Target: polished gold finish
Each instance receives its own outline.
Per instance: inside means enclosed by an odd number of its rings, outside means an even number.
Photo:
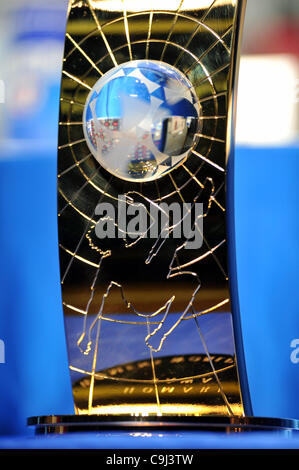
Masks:
[[[244,416],[244,411],[236,364],[233,335],[230,323],[230,293],[228,289],[225,179],[226,167],[233,143],[233,136],[236,78],[240,31],[246,1],[228,0],[172,0],[167,2],[124,0],[81,0],[70,2],[62,76],[58,168],[58,193],[59,237],[62,291],[70,369],[76,413],[115,417],[122,414],[133,420],[138,416],[207,416]],[[180,70],[193,85],[201,107],[200,124],[195,147],[183,163],[158,180],[142,183],[120,180],[103,169],[90,153],[83,134],[83,112],[87,96],[97,80],[112,68],[125,62],[143,59],[166,62]],[[155,240],[143,239],[130,244],[121,239],[97,241],[92,231],[97,222],[95,208],[99,202],[116,202],[119,194],[130,195],[142,203],[202,202],[204,206],[203,246],[197,250],[180,249],[181,240],[168,240],[159,251],[152,251]]]

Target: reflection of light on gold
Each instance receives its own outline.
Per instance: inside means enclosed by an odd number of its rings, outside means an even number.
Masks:
[[[90,33],[90,22],[80,19],[76,19],[71,22],[68,27],[68,33],[71,35],[84,35]],[[171,28],[173,21],[173,16],[164,14],[164,18],[159,16],[159,21],[154,24],[154,31],[163,33]],[[145,29],[149,29],[150,15],[148,12],[147,16],[148,18],[145,22],[140,14],[140,18],[136,17],[134,19],[134,33],[136,36],[144,33]],[[105,26],[103,19],[99,18],[99,23],[102,25],[104,30],[109,29],[109,34],[114,34],[122,36],[123,30],[123,23],[118,21]],[[182,21],[179,24],[179,30],[181,34],[189,34],[195,29],[193,28],[194,22]],[[223,27],[225,25],[225,21],[221,19],[214,19],[209,21],[209,26],[215,29]],[[128,18],[131,22],[133,17],[129,16],[135,13],[134,12],[128,12]]]
[[[78,409],[78,414],[81,415],[85,414],[94,415],[126,415],[139,417],[156,416],[160,416],[159,411],[161,408],[162,416],[172,415],[179,416],[209,416],[214,415],[229,416],[225,405],[221,406],[197,405],[177,403],[179,404],[161,404],[159,408],[154,404],[131,404],[113,405],[92,407],[89,411],[80,409]],[[230,405],[235,416],[242,416],[243,412],[241,405],[236,404]]]
[[[298,105],[295,98],[296,82],[299,75],[299,61],[291,55],[273,55],[246,56],[241,59],[240,70],[238,98],[237,125],[236,137],[239,144],[260,145],[276,145],[288,143],[296,138],[296,132]]]
[[[125,3],[126,10],[132,12],[147,11],[154,9],[161,11],[169,10],[170,11],[178,11],[181,1],[182,0],[164,0],[162,3],[161,0],[142,0],[144,1],[136,0],[91,0],[90,3],[93,8],[108,11],[122,11]],[[179,11],[198,10],[210,7],[213,2],[210,0],[184,0],[184,1]],[[218,0],[217,6],[227,5],[227,0]],[[235,5],[236,0],[228,2],[231,4]]]

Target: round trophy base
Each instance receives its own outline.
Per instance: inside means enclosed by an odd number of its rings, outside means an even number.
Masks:
[[[35,433],[39,435],[56,434],[62,434],[74,432],[81,432],[104,431],[108,429],[128,430],[144,428],[154,430],[200,430],[209,432],[213,431],[227,433],[254,432],[259,431],[268,432],[277,432],[281,433],[299,431],[299,421],[290,419],[267,418],[255,417],[218,417],[214,416],[204,417],[187,417],[165,416],[161,417],[155,416],[135,416],[127,415],[119,416],[83,415],[63,415],[59,416],[51,415],[47,416],[32,417],[28,418],[28,425],[35,426]]]

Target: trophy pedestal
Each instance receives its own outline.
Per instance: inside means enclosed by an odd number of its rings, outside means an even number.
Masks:
[[[250,417],[183,417],[179,420],[178,417],[168,416],[161,417],[135,416],[128,415],[115,417],[94,415],[51,415],[47,416],[32,417],[28,419],[28,426],[35,426],[35,435],[64,434],[78,432],[104,431],[110,429],[125,430],[139,429],[172,431],[173,430],[181,430],[214,432],[218,432],[228,434],[248,432],[274,432],[282,434],[288,434],[299,430],[299,424],[298,420],[272,418]]]

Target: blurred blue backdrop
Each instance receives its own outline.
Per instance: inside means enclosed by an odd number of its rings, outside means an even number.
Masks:
[[[299,172],[298,145],[282,148],[237,148],[236,155],[235,193],[237,262],[243,338],[249,383],[254,414],[258,416],[269,416],[299,418],[299,364],[294,364],[291,360],[291,341],[299,336],[299,321],[297,295],[299,272],[299,220],[297,213],[299,198],[298,176]]]

